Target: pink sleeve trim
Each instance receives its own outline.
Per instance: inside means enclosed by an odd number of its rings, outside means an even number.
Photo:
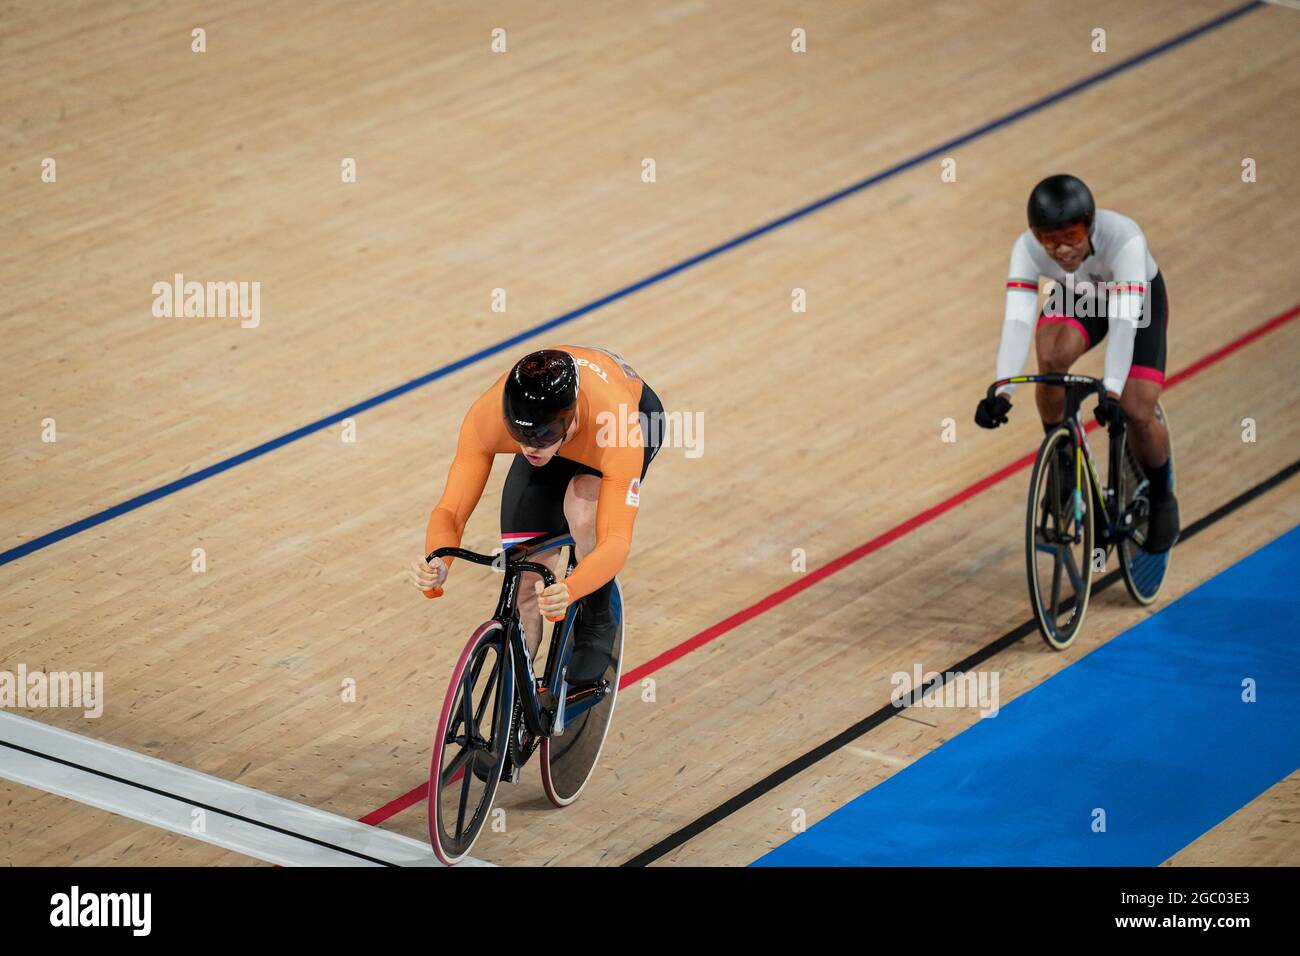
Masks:
[[[1165,377],[1164,373],[1156,369],[1144,366],[1132,365],[1129,372],[1129,378],[1151,381],[1163,386],[1165,381]]]

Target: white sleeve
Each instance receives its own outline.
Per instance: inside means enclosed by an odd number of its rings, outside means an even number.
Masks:
[[[1022,371],[1029,352],[1038,310],[1038,283],[1039,271],[1031,258],[1023,233],[1013,246],[1007,282],[1003,326],[996,364],[996,378],[1001,379],[1017,375]],[[1015,385],[1006,385],[998,390],[998,394],[1011,394]]]
[[[1145,277],[1146,270],[1147,248],[1144,236],[1139,233],[1127,242],[1116,255],[1113,266],[1114,284],[1107,297],[1108,333],[1104,364],[1103,379],[1106,389],[1116,394],[1121,394],[1130,371],[1137,329],[1147,321],[1143,310],[1147,285]]]

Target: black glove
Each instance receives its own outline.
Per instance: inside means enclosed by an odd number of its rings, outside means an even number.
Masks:
[[[991,398],[986,397],[979,402],[975,415],[975,424],[987,429],[993,429],[1002,424],[1006,424],[1008,420],[1007,414],[1013,405],[1004,394],[998,394]]]
[[[1099,424],[1104,426],[1115,427],[1123,422],[1123,414],[1118,400],[1114,398],[1108,393],[1102,392],[1095,410],[1095,416]]]

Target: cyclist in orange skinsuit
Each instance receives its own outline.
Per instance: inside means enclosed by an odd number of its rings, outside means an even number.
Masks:
[[[474,402],[464,420],[444,493],[429,517],[424,554],[442,547],[459,546],[464,528],[484,489],[496,454],[515,455],[503,492],[501,522],[503,547],[544,534],[571,533],[578,561],[571,576],[544,590],[534,574],[520,588],[519,608],[530,654],[535,654],[541,639],[541,617],[561,618],[572,601],[584,600],[584,612],[568,673],[571,684],[598,680],[609,664],[615,625],[609,605],[613,579],[627,559],[640,500],[640,485],[657,450],[663,408],[656,395],[618,355],[598,348],[560,346],[527,355]],[[422,559],[412,565],[410,579],[427,594],[444,582],[451,561],[441,558],[430,564]]]

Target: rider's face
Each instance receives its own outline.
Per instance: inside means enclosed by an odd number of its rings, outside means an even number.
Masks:
[[[562,444],[562,440],[543,448],[538,448],[525,445],[521,445],[521,451],[530,464],[536,467],[540,467],[548,463],[557,452]]]
[[[1063,228],[1046,230],[1034,229],[1033,233],[1052,259],[1067,273],[1074,273],[1090,253],[1091,248],[1087,226],[1081,222]]]
[[[574,418],[561,438],[548,446],[542,447],[537,447],[520,444],[521,452],[529,463],[535,467],[541,467],[548,463],[558,452],[562,444],[574,434],[578,426],[577,419]]]

